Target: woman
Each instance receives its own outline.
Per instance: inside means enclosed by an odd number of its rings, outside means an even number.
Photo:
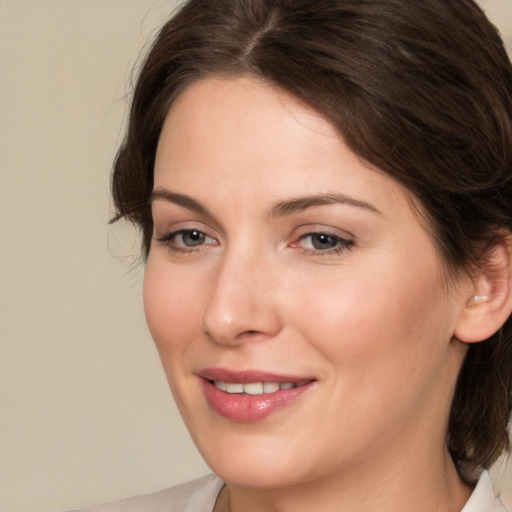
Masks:
[[[146,263],[144,290],[146,317],[177,404],[193,439],[216,476],[146,496],[104,506],[99,510],[260,511],[340,511],[494,511],[506,509],[494,493],[486,470],[508,446],[507,429],[511,411],[512,365],[512,68],[496,30],[472,0],[322,0],[190,0],[161,30],[142,68],[135,91],[127,135],[114,166],[113,191],[118,215],[140,226]]]

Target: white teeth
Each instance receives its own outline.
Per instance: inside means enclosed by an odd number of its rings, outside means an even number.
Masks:
[[[287,382],[280,383],[274,382],[259,382],[243,384],[239,383],[230,383],[215,380],[214,385],[219,389],[228,393],[237,394],[245,393],[251,395],[258,395],[272,393],[282,390],[287,390],[292,389],[295,387],[302,386],[308,383],[310,381],[306,380],[297,383]]]
[[[248,394],[252,395],[256,395],[263,394],[264,388],[264,387],[263,383],[248,383],[243,385],[243,391]]]
[[[227,383],[222,381],[214,381],[214,385],[219,389],[223,391],[227,391]]]
[[[226,386],[226,391],[229,393],[243,393],[244,389],[244,385],[243,384],[235,383],[227,383]]]
[[[266,393],[272,393],[277,391],[281,388],[280,387],[279,383],[271,382],[269,383],[264,383],[263,386],[263,392]]]

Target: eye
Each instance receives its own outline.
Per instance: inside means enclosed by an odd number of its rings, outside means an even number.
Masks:
[[[213,238],[198,230],[192,229],[183,229],[181,230],[172,232],[157,238],[158,241],[168,246],[172,250],[177,252],[184,251],[188,251],[206,244],[214,244],[217,242]]]
[[[316,250],[328,250],[333,248],[337,246],[341,238],[335,236],[324,233],[315,233],[313,234],[309,234],[302,238],[302,240],[307,241],[307,245]]]
[[[174,239],[183,245],[187,247],[193,247],[198,246],[204,244],[208,237],[203,232],[195,230],[183,230],[174,235]]]
[[[298,244],[304,249],[311,251],[325,253],[340,252],[351,247],[353,244],[352,240],[345,239],[339,236],[323,232],[317,232],[313,233],[308,233],[300,237]]]

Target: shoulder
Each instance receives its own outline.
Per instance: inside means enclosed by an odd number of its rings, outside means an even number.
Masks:
[[[212,512],[217,497],[224,483],[216,475],[209,475],[199,479],[159,491],[154,493],[133,497],[84,509],[77,510],[69,512],[162,512]]]
[[[507,512],[507,509],[499,497],[496,497],[494,492],[490,475],[487,471],[483,471],[470,498],[461,512]]]

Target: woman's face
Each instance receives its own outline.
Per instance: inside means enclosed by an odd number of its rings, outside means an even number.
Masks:
[[[461,292],[444,283],[435,247],[413,212],[402,186],[357,158],[326,119],[283,91],[251,78],[224,79],[208,78],[193,84],[179,97],[167,116],[157,150],[152,208],[155,227],[146,269],[144,290],[146,317],[179,409],[202,455],[216,472],[231,484],[254,487],[279,487],[326,478],[372,464],[395,465],[406,459],[418,466],[425,457],[442,452],[452,391],[466,348],[452,338],[464,301]]]

